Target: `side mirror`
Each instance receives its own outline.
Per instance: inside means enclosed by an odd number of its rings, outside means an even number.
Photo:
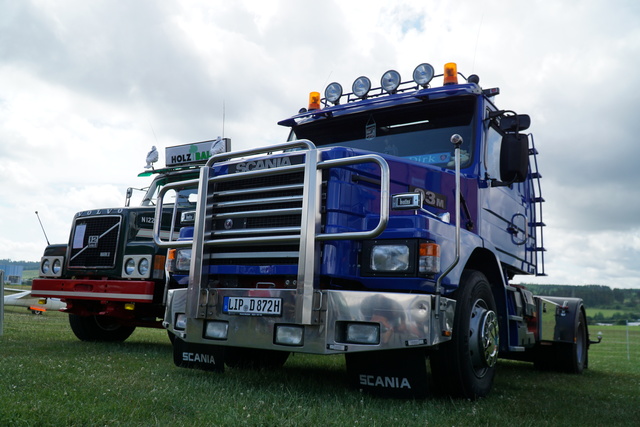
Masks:
[[[517,132],[525,130],[529,128],[531,123],[530,115],[523,114],[522,115],[502,116],[500,120],[499,126],[502,131],[506,132]]]
[[[528,173],[528,161],[529,157],[528,138],[526,134],[508,134],[503,137],[501,146],[500,159],[500,172],[502,182],[507,183],[521,182],[525,181]]]
[[[125,207],[128,207],[130,203],[130,200],[132,196],[133,190],[133,188],[129,187],[128,189],[127,187],[126,194]]]

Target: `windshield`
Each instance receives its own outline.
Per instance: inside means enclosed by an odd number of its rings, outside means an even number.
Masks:
[[[475,97],[457,97],[452,99],[415,104],[331,118],[303,124],[295,128],[289,139],[309,139],[317,146],[339,146],[356,148],[393,155],[424,163],[453,168],[453,146],[450,140],[452,135],[457,133],[463,137],[461,157],[463,168],[471,163],[473,132],[472,120],[474,113]]]
[[[176,202],[179,208],[194,208],[196,203],[197,195],[197,188],[192,188],[188,189],[183,189],[177,192],[173,190],[169,190],[163,197],[163,205],[172,205]],[[155,206],[159,191],[170,181],[165,177],[159,177],[153,181],[143,199],[140,206]],[[176,182],[175,178],[172,182]]]

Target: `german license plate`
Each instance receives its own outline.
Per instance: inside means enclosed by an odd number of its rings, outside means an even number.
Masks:
[[[223,312],[228,314],[262,316],[280,316],[282,309],[282,302],[281,298],[247,297],[238,297],[228,296],[223,298]]]

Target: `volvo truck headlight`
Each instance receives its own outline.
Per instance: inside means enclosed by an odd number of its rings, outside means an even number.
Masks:
[[[141,258],[138,264],[138,273],[143,276],[147,275],[149,271],[149,259],[147,258]]]
[[[48,275],[50,271],[51,267],[51,263],[49,259],[44,259],[41,264],[41,273],[44,275]]]
[[[52,266],[52,271],[53,275],[57,275],[56,276],[60,274],[62,266],[62,264],[60,259],[54,259]]]
[[[122,273],[122,276],[126,278],[148,278],[149,276],[151,264],[151,255],[129,255],[125,257]]]

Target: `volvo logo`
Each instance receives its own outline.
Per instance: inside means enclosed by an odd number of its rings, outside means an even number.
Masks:
[[[227,231],[228,230],[232,229],[233,225],[233,220],[229,218],[224,221],[224,227]]]

